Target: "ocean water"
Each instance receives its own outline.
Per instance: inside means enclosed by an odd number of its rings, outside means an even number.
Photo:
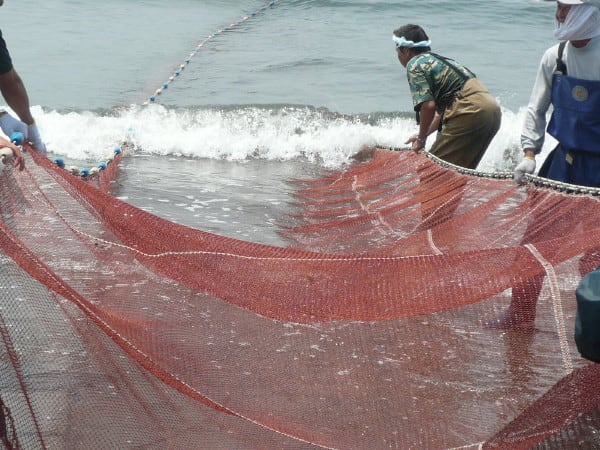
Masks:
[[[33,112],[52,159],[60,155],[70,165],[89,166],[105,158],[117,144],[126,140],[135,145],[123,162],[113,194],[151,212],[200,229],[252,241],[285,245],[277,235],[277,222],[289,211],[290,179],[310,177],[324,170],[343,168],[364,145],[400,146],[416,129],[405,72],[397,60],[391,37],[393,30],[404,23],[418,23],[428,31],[434,51],[460,61],[472,69],[502,105],[503,125],[478,168],[485,171],[510,170],[520,158],[519,137],[524,112],[542,52],[555,42],[553,35],[555,2],[542,0],[420,1],[366,0],[280,0],[272,3],[256,0],[106,0],[100,3],[81,0],[6,0],[0,11],[0,26],[16,67],[28,89]]]

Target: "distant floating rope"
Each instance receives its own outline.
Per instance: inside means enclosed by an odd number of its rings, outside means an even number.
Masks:
[[[145,105],[156,102],[157,97],[161,95],[180,74],[191,61],[194,56],[204,47],[204,45],[218,36],[237,27],[245,22],[277,4],[281,0],[271,0],[267,3],[248,15],[242,17],[226,26],[222,27],[199,42],[191,53],[186,57],[184,61],[160,87],[142,104]]]
[[[210,41],[220,35],[237,27],[245,22],[279,3],[282,0],[271,0],[249,14],[242,17],[219,29],[199,42],[191,53],[186,57],[184,61],[172,74],[143,104],[144,105],[155,102],[157,97],[163,93],[169,86],[181,73],[190,62],[195,55]],[[63,158],[59,157],[54,158],[54,163],[60,167],[65,169],[74,175],[80,176],[87,179],[93,177],[106,169],[116,156],[120,154],[124,150],[125,145],[115,147],[113,154],[108,156],[105,160],[98,162],[97,166],[89,167],[80,167],[72,165],[67,167]],[[10,157],[12,153],[7,151],[6,154],[0,152],[0,164],[6,157]]]

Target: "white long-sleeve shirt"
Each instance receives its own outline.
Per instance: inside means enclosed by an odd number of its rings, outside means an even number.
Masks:
[[[552,80],[555,70],[559,43],[545,51],[541,60],[525,117],[521,138],[522,149],[533,148],[537,154],[541,151],[544,142],[547,119],[547,113],[551,104]],[[569,41],[565,47],[562,59],[567,68],[567,75],[586,80],[600,80],[600,36],[591,39],[586,46],[579,48],[573,47]]]

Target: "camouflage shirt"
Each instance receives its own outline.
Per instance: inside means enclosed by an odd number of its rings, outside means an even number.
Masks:
[[[441,58],[430,53],[422,53],[411,58],[407,65],[407,76],[415,111],[419,111],[421,103],[432,100],[436,103],[438,111],[443,111],[448,104],[453,100],[454,94],[464,86],[465,80],[475,75],[467,68],[452,60],[448,59],[449,63],[451,64],[465,76],[465,78],[461,77],[450,65]]]

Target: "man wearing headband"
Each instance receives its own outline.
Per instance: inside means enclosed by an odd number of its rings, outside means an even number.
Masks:
[[[557,4],[555,37],[562,42],[547,49],[542,58],[526,114],[521,139],[524,155],[523,161],[515,168],[514,179],[522,184],[525,173],[533,173],[536,167],[535,157],[542,148],[546,131],[557,139],[558,145],[549,155],[539,171],[540,176],[566,183],[600,188],[600,0],[559,0]],[[533,328],[535,319],[537,301],[541,291],[544,278],[543,273],[512,287],[512,302],[502,316],[488,323],[489,326],[504,328]],[[540,210],[541,217],[537,221],[534,216],[523,237],[523,244],[532,243],[535,239],[547,240],[553,237],[557,228],[548,220],[547,211]],[[586,253],[579,261],[579,273],[588,273],[600,264],[600,251],[596,249]],[[546,113],[553,106],[552,116],[546,130]]]
[[[36,150],[45,153],[46,149],[44,144],[41,139],[38,129],[30,110],[29,99],[26,89],[22,80],[14,68],[8,49],[0,31],[0,91],[7,104],[17,115],[19,120],[0,107],[0,127],[6,136],[10,136],[13,132],[18,131],[29,141]],[[0,6],[3,5],[4,0],[0,0]]]
[[[485,151],[500,127],[501,113],[499,105],[469,69],[453,60],[431,52],[431,43],[426,33],[419,25],[407,24],[393,31],[393,37],[399,61],[407,70],[407,76],[420,131],[406,141],[416,151],[424,149],[429,135],[437,131],[437,137],[430,150],[431,153],[448,162],[460,166],[473,169],[477,166]]]

